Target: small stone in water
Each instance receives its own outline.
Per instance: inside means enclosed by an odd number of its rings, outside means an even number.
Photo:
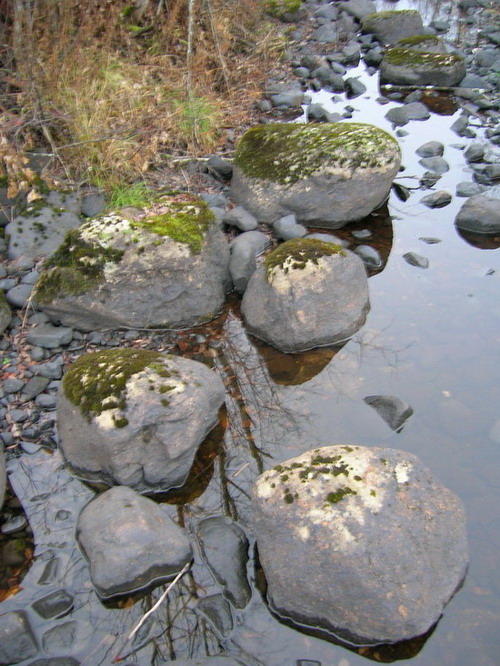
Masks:
[[[426,258],[413,252],[408,252],[403,255],[403,257],[407,263],[413,266],[426,269],[429,265],[429,260]]]
[[[73,607],[73,596],[63,589],[59,589],[39,599],[32,604],[32,608],[38,615],[44,619],[52,619],[61,617],[70,612]]]
[[[27,520],[24,515],[19,515],[7,520],[2,524],[1,531],[4,534],[11,534],[21,530],[25,528],[27,524]]]
[[[70,649],[75,642],[78,626],[76,621],[69,621],[63,624],[54,626],[43,634],[42,641],[42,645],[45,652],[51,654]]]
[[[452,198],[451,194],[446,191],[439,191],[433,193],[429,195],[424,196],[419,202],[431,208],[440,208],[445,206],[450,203]]]
[[[436,238],[432,237],[420,237],[419,240],[427,244],[436,244],[442,242],[441,239]]]
[[[0,663],[7,664],[14,664],[34,656],[37,654],[38,650],[35,638],[32,632],[27,615],[22,611],[12,611],[0,615]]]

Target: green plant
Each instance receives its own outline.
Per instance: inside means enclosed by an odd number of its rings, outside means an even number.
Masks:
[[[273,16],[277,18],[281,18],[285,16],[285,14],[292,14],[298,11],[301,5],[302,0],[265,0],[264,5],[266,11]]]
[[[177,125],[183,140],[188,144],[192,143],[210,146],[215,144],[217,139],[220,116],[214,104],[204,97],[189,96],[187,99],[173,99],[173,105],[174,111],[177,116]]]
[[[156,196],[155,192],[148,187],[143,181],[132,185],[118,185],[114,187],[109,196],[109,201],[108,210],[115,210],[126,207],[130,207],[143,208],[152,202]]]

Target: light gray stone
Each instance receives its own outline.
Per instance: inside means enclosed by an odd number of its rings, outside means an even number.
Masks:
[[[443,174],[449,171],[449,165],[444,158],[436,156],[438,157],[433,157],[423,158],[419,160],[419,164],[430,171],[437,174]]]
[[[89,562],[91,580],[99,595],[104,598],[131,593],[162,581],[176,575],[192,557],[192,550],[184,531],[170,518],[162,506],[124,486],[118,486],[99,495],[83,508],[77,520],[76,535],[79,546]]]
[[[425,196],[420,199],[420,202],[430,208],[440,208],[445,206],[449,204],[452,200],[452,196],[448,191],[440,190],[442,191],[437,191]]]
[[[34,285],[30,284],[21,283],[11,288],[6,292],[5,296],[8,302],[15,307],[21,308],[24,307],[30,298],[33,291],[33,286]]]
[[[365,85],[357,78],[353,77],[349,77],[344,80],[345,87],[349,98],[354,98],[359,96],[365,93],[367,89]]]
[[[48,205],[40,208],[30,207],[6,226],[6,232],[9,238],[9,244],[8,253],[9,259],[25,258],[33,260],[37,257],[52,255],[61,243],[67,231],[77,228],[80,224],[80,218],[74,213]]]
[[[24,611],[10,611],[0,615],[0,663],[5,664],[16,664],[20,662],[36,655],[38,651],[37,643],[29,622],[28,617]]]
[[[241,309],[247,330],[257,337],[285,352],[297,352],[328,344],[336,344],[349,338],[363,325],[369,306],[367,277],[362,261],[354,254],[337,246],[314,239],[306,238],[289,241],[278,247],[266,260],[268,265],[259,267],[250,280],[244,295]]]
[[[326,24],[320,26],[313,32],[312,37],[313,40],[323,44],[329,43],[333,43],[337,42],[338,36],[336,28],[334,24]]]
[[[253,493],[253,521],[260,561],[266,576],[268,601],[276,613],[300,624],[323,629],[355,644],[393,643],[423,634],[439,619],[445,606],[459,587],[465,575],[468,561],[464,510],[458,497],[439,483],[413,454],[392,449],[340,445],[316,449],[281,463],[258,478]]]
[[[435,141],[430,141],[423,144],[415,151],[417,155],[423,158],[428,157],[442,156],[444,152],[444,146],[441,142]]]
[[[358,245],[354,250],[355,254],[360,257],[367,269],[375,269],[379,268],[383,265],[383,261],[381,257],[379,252],[374,248],[368,245]]]
[[[278,238],[285,241],[294,238],[299,238],[304,237],[307,233],[307,229],[303,225],[297,224],[295,215],[289,215],[281,218],[275,222],[274,221],[273,228],[274,232]]]
[[[265,250],[269,246],[271,242],[267,236],[259,231],[250,231],[237,236],[230,244],[231,257],[229,264],[229,269],[234,288],[238,293],[242,294],[245,290],[249,280],[256,268],[256,257]]]
[[[339,228],[352,221],[361,219],[377,208],[387,199],[393,179],[400,167],[400,151],[396,140],[382,130],[368,124],[340,122],[340,123],[268,125],[254,127],[243,136],[237,147],[234,172],[231,190],[233,199],[252,212],[259,221],[270,223],[287,214],[295,214],[298,222],[308,225],[333,229]]]
[[[485,152],[485,145],[477,142],[472,142],[467,148],[464,153],[465,158],[469,162],[479,162],[483,159]]]
[[[81,214],[87,217],[94,217],[101,214],[105,210],[106,204],[106,200],[103,194],[96,192],[91,192],[82,196],[81,209]]]
[[[470,181],[467,181],[456,184],[456,196],[461,197],[469,197],[484,192],[487,188],[481,184]]]
[[[224,387],[219,376],[201,363],[180,357],[142,350],[121,349],[104,351],[80,357],[68,370],[58,393],[57,410],[57,426],[60,448],[70,469],[83,478],[100,481],[110,485],[127,485],[142,493],[154,493],[181,486],[187,478],[199,445],[218,421],[218,412],[225,399]]]
[[[496,186],[480,194],[474,195],[469,198],[465,201],[455,219],[455,224],[458,229],[481,234],[492,235],[500,233],[500,186]]]
[[[237,228],[243,231],[252,231],[258,228],[258,223],[255,217],[242,206],[237,206],[225,214],[223,219],[224,223]]]
[[[389,109],[385,116],[387,120],[397,126],[401,126],[406,124],[411,120],[417,120],[422,121],[430,118],[430,113],[426,106],[420,102],[411,102],[411,103]]]
[[[355,18],[359,20],[363,19],[364,17],[376,12],[376,7],[375,3],[371,0],[349,0],[338,4],[339,10],[346,12]]]
[[[27,334],[26,339],[28,343],[50,349],[60,347],[58,346],[69,344],[73,337],[73,332],[72,328],[55,326],[49,323],[45,324],[42,323],[30,329]]]

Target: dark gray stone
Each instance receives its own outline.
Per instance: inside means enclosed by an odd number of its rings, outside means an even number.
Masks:
[[[36,640],[31,629],[27,615],[24,611],[11,611],[0,615],[0,663],[5,664],[15,664],[32,657],[36,655],[38,651]]]
[[[346,0],[348,1],[339,3],[338,7],[340,11],[344,11],[346,12],[358,20],[360,20],[369,15],[377,11],[375,3],[371,0]]]
[[[67,614],[72,610],[74,601],[73,596],[63,589],[59,589],[39,599],[32,604],[33,610],[41,617],[45,620],[59,618]]]
[[[21,399],[24,401],[29,401],[33,399],[45,390],[50,382],[49,378],[38,376],[34,376],[23,386],[22,390]]]
[[[376,47],[367,51],[363,56],[364,61],[368,67],[377,67],[383,59],[383,55],[382,51],[380,47]]]
[[[440,208],[445,206],[449,204],[452,200],[452,196],[449,192],[442,190],[427,195],[420,199],[420,203],[424,204],[430,208]]]
[[[225,209],[228,204],[227,198],[224,194],[219,192],[220,193],[203,193],[199,196],[206,202],[209,207],[214,207],[218,208]]]
[[[6,469],[4,448],[2,443],[0,441],[0,513],[3,506],[5,496],[5,492],[7,484],[7,478]],[[1,628],[0,633],[1,635]]]
[[[464,153],[465,158],[469,162],[478,162],[482,161],[485,153],[485,146],[481,143],[474,142],[468,146]]]
[[[232,605],[239,609],[245,608],[249,603],[251,596],[251,590],[247,580],[246,569],[248,557],[248,541],[242,528],[227,517],[211,517],[201,521],[196,525],[195,534],[199,541],[202,554],[216,581],[223,589],[223,595]]]
[[[50,349],[56,348],[70,343],[73,337],[73,331],[71,328],[54,326],[51,324],[39,324],[28,331],[26,338],[27,342],[34,345]]]
[[[108,350],[81,357],[69,368],[58,394],[57,413],[57,426],[60,448],[69,467],[84,479],[101,481],[110,485],[128,485],[140,492],[153,493],[181,486],[187,478],[199,445],[218,421],[218,412],[225,399],[224,385],[218,375],[203,364],[189,359],[158,353],[151,357],[143,350],[136,350],[133,362],[142,365],[145,369],[126,375],[125,388],[111,389],[106,395],[111,404],[123,405],[87,413],[69,399],[66,389],[72,381],[79,384],[81,372],[88,380],[78,389],[80,403],[91,400],[95,391],[102,389],[103,374],[125,372],[132,360],[127,350]],[[98,365],[89,377],[84,369],[90,359]]]
[[[442,156],[444,151],[444,146],[441,142],[435,141],[430,141],[423,144],[415,151],[417,155],[423,158],[428,157]]]
[[[283,257],[283,261],[267,273],[265,266],[259,266],[250,280],[244,295],[241,309],[247,330],[257,337],[285,352],[303,351],[319,346],[338,343],[349,338],[363,325],[369,306],[367,277],[362,261],[354,254],[345,250],[327,252],[319,241],[307,238],[298,241],[289,241],[273,252]],[[320,256],[313,261],[299,258],[316,249]],[[286,251],[290,247],[290,255],[286,259]]]
[[[357,63],[360,58],[360,47],[358,41],[351,41],[346,44],[342,49],[343,61],[346,63]]]
[[[38,408],[47,410],[51,410],[56,408],[56,396],[53,394],[49,394],[43,393],[38,395],[35,399],[35,404]]]
[[[308,68],[304,67],[296,67],[294,70],[295,75],[300,78],[306,79],[309,78],[310,74],[310,70]]]
[[[232,164],[228,161],[219,156],[215,155],[209,158],[207,162],[207,166],[209,170],[214,172],[223,179],[227,179],[231,178],[233,169]]]
[[[314,11],[314,17],[317,18],[321,17],[325,18],[329,20],[336,20],[338,12],[337,7],[330,4],[324,5]]]
[[[49,655],[72,650],[74,645],[77,641],[80,626],[78,622],[74,620],[70,620],[60,624],[58,624],[47,630],[42,637],[42,646],[44,651]]]
[[[469,198],[465,201],[455,219],[455,224],[458,229],[481,234],[492,235],[500,233],[500,186],[496,186],[480,194],[474,195]]]
[[[91,580],[99,595],[104,598],[128,594],[176,575],[192,557],[192,550],[184,531],[170,517],[162,506],[124,486],[118,486],[102,493],[85,506],[77,520],[76,537],[79,545],[89,562]]]
[[[377,412],[392,430],[399,432],[401,431],[406,422],[413,414],[413,408],[407,403],[394,396],[388,395],[374,395],[367,396],[362,400],[367,404],[377,411]]]
[[[355,644],[393,643],[425,633],[441,616],[443,609],[460,585],[465,575],[468,560],[464,510],[458,497],[439,483],[413,454],[392,449],[342,445],[316,449],[282,463],[258,477],[253,494],[253,521],[260,561],[266,576],[268,602],[277,613],[300,624],[325,629]]]
[[[58,356],[53,360],[46,363],[39,364],[32,366],[32,370],[36,376],[37,375],[51,379],[59,379],[62,377],[64,361],[62,356]]]
[[[2,290],[0,290],[0,336],[5,331],[11,321],[12,315],[9,305]]]
[[[328,112],[322,105],[318,103],[319,104],[311,104],[306,107],[306,114],[308,122],[336,122],[342,119],[342,116]]]
[[[113,213],[84,223],[78,231],[78,239],[87,243],[89,255],[75,261],[71,269],[54,267],[46,268],[35,288],[35,299],[40,307],[53,321],[84,331],[92,331],[105,328],[128,327],[160,327],[179,328],[192,326],[213,318],[222,308],[230,282],[228,266],[229,250],[225,236],[215,223],[209,224],[198,239],[200,247],[192,248],[188,241],[180,242],[145,227],[134,227],[131,221],[118,214]],[[94,260],[104,262],[98,281],[85,281],[85,262]],[[205,202],[193,202],[192,215],[196,221],[207,214]],[[44,298],[44,279],[50,284],[56,275],[60,275],[60,290],[48,288]],[[68,272],[71,280],[82,285],[80,289],[65,289]],[[107,261],[99,254],[105,251],[118,253],[115,260]],[[69,256],[76,252],[75,245],[66,248]]]
[[[341,74],[336,72],[331,68],[327,66],[322,66],[317,68],[312,72],[312,76],[320,81],[323,86],[331,88],[332,91],[338,92],[342,92],[344,89],[344,82]]]
[[[426,106],[420,102],[411,102],[411,103],[389,109],[385,116],[387,120],[395,125],[401,126],[406,124],[411,120],[420,120],[418,121],[426,120],[430,117],[430,113]]]
[[[24,257],[31,259],[41,256],[50,256],[58,247],[65,236],[66,232],[79,226],[80,218],[72,212],[51,206],[47,206],[39,209],[29,208],[6,226],[6,232],[9,237],[9,244],[8,255],[10,259]]]
[[[468,115],[463,114],[456,119],[451,126],[451,130],[460,136],[471,137],[475,136],[474,132],[469,128],[469,120]]]
[[[256,257],[264,251],[269,246],[271,242],[267,236],[259,231],[250,231],[237,236],[230,244],[231,257],[230,259],[229,268],[234,287],[237,292],[241,294],[245,291],[248,281],[256,268]]]
[[[244,232],[257,229],[258,223],[256,218],[242,206],[237,206],[225,214],[223,219],[224,223],[237,228]]]
[[[349,98],[354,98],[359,96],[365,93],[367,89],[365,85],[357,78],[353,77],[347,77],[344,81],[346,91]]]
[[[292,108],[296,107],[300,107],[304,100],[304,95],[301,89],[293,88],[292,89],[274,94],[270,95],[270,100],[273,107]]]
[[[380,12],[364,17],[361,23],[363,32],[373,34],[380,43],[387,44],[394,44],[403,38],[422,34],[424,30],[422,19],[420,15],[417,11],[393,11],[391,12]]]
[[[414,252],[408,252],[403,255],[403,259],[410,265],[424,269],[428,268],[429,264],[429,260],[425,257],[422,256]]]
[[[449,171],[449,165],[445,159],[441,157],[429,157],[427,158],[423,158],[419,160],[419,164],[430,171],[437,174],[441,175]]]
[[[25,383],[23,380],[16,378],[12,377],[8,378],[2,382],[2,387],[5,393],[8,394],[16,393],[20,392],[23,388]]]
[[[32,294],[33,290],[33,285],[21,283],[15,286],[14,286],[7,291],[5,295],[6,299],[9,303],[15,307],[21,308],[25,306]]]
[[[220,638],[225,639],[230,635],[233,629],[233,619],[230,605],[221,594],[216,594],[201,598],[196,605],[196,609],[210,624]]]
[[[334,24],[328,23],[317,28],[312,34],[312,40],[323,44],[329,43],[333,43],[337,42],[338,37],[337,30]]]
[[[27,284],[34,285],[37,281],[39,277],[39,272],[35,270],[33,270],[26,274],[21,278],[21,283],[23,284]]]

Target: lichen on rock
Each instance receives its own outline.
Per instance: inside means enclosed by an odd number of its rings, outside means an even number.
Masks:
[[[300,238],[298,239],[292,239],[280,245],[272,252],[267,256],[264,262],[268,282],[273,283],[273,278],[278,272],[286,274],[290,271],[306,269],[307,263],[317,267],[321,258],[336,255],[346,256],[346,253],[340,245],[311,238]]]
[[[393,48],[387,50],[384,57],[387,62],[392,65],[399,65],[403,66],[424,68],[449,67],[455,64],[460,63],[464,60],[460,56],[453,54],[448,54],[434,53],[426,51],[420,51],[410,48]]]
[[[247,131],[238,144],[235,159],[235,163],[245,174],[254,178],[290,185],[318,173],[350,172],[357,169],[375,169],[384,170],[391,167],[400,154],[397,141],[387,132],[366,123],[343,123],[307,124],[269,124],[255,127]]]

